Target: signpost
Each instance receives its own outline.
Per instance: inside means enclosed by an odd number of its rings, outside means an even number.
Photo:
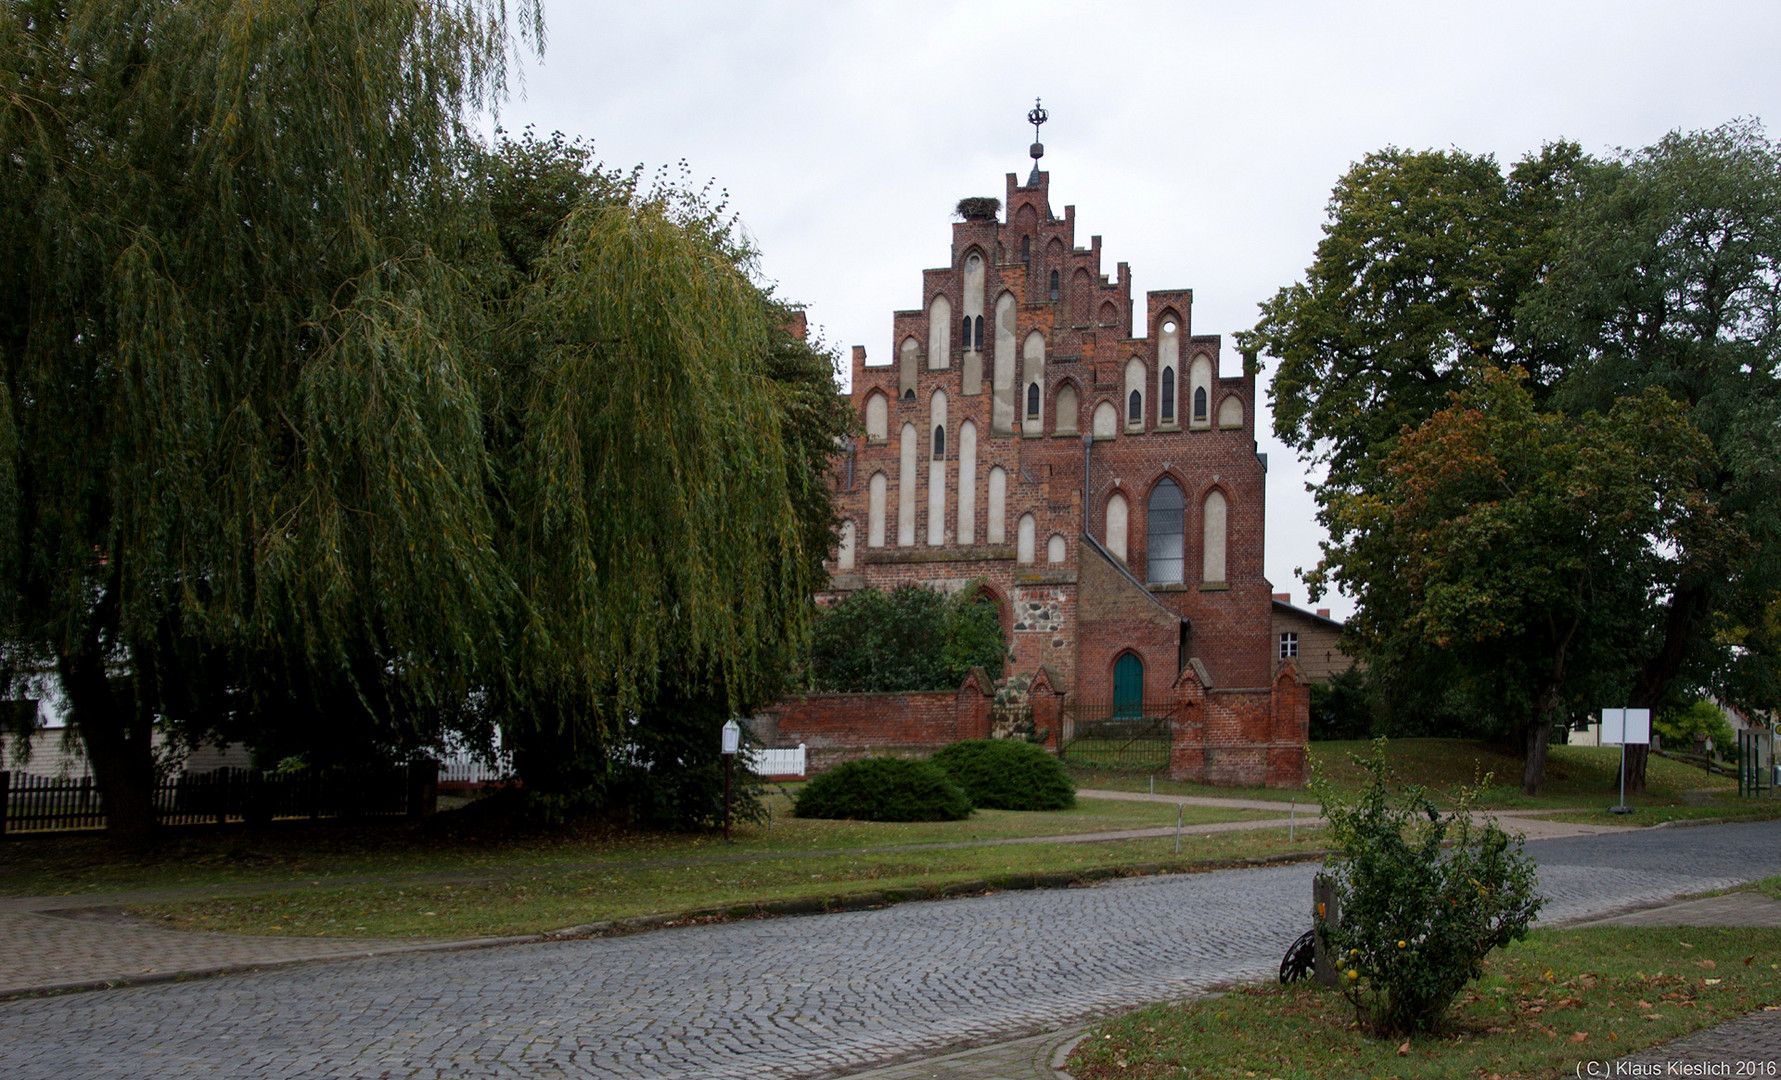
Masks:
[[[731,773],[734,757],[739,752],[740,728],[733,718],[723,725],[721,748],[725,764],[724,819],[725,841],[730,842]]]
[[[1617,744],[1621,745],[1620,786],[1620,805],[1610,808],[1611,812],[1618,814],[1630,814],[1634,809],[1625,804],[1626,758],[1626,748],[1627,744],[1648,745],[1650,741],[1650,709],[1604,708],[1602,714],[1600,743],[1604,745]]]

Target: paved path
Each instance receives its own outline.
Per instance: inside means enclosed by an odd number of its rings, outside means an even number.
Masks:
[[[185,933],[123,917],[120,909],[170,902],[358,884],[465,884],[491,877],[431,874],[372,876],[144,890],[131,893],[0,897],[0,954],[8,959],[0,968],[0,996],[103,987],[328,959],[363,957],[406,951],[447,950],[529,940],[532,936],[450,941],[324,939]],[[849,849],[874,853],[1030,843],[1086,843],[1172,836],[1173,826],[1107,832]],[[1283,804],[1257,800],[1173,796],[1111,791],[1084,791],[1084,797],[1163,802],[1229,809],[1283,809]],[[1629,831],[1619,827],[1557,823],[1518,813],[1501,820],[1532,839]],[[690,860],[641,859],[627,865],[656,867],[828,855],[834,850],[789,852],[748,852],[704,856]],[[1189,824],[1180,830],[1185,835],[1281,828],[1287,818]],[[1296,818],[1301,829],[1322,825],[1316,804],[1306,804]]]
[[[1781,928],[1781,902],[1754,892],[1737,892],[1717,896],[1685,901],[1598,920],[1574,924],[1578,926],[1688,926]]]
[[[834,915],[701,926],[624,937],[447,953],[401,954],[188,982],[0,1004],[0,1057],[10,1077],[267,1077],[542,1078],[579,1076],[800,1077],[836,1074],[1057,1029],[1105,1011],[1205,990],[1235,979],[1267,977],[1305,922],[1312,865],[1111,881],[1091,888],[1011,893]],[[1573,922],[1781,871],[1781,821],[1654,831],[1533,842],[1551,922]]]
[[[1085,789],[1077,793],[1086,798],[1165,803],[1191,806],[1273,811],[1287,817],[1295,816],[1300,827],[1322,826],[1321,807],[1314,802],[1293,803],[1261,799],[1244,799]],[[1536,809],[1532,810],[1490,810],[1473,812],[1473,820],[1496,819],[1511,832],[1517,832],[1530,840],[1602,835],[1635,831],[1643,826],[1621,826],[1552,821],[1546,819],[1546,815],[1564,813],[1563,809]],[[1276,819],[1257,822],[1230,823],[1223,828],[1277,828],[1281,824]]]
[[[1629,1065],[1659,1066],[1663,1072],[1639,1072],[1631,1069],[1599,1075],[1637,1076],[1681,1075],[1737,1077],[1781,1075],[1781,1007],[1772,1006],[1724,1025],[1698,1032],[1667,1044],[1659,1045],[1623,1059]],[[1674,1065],[1698,1065],[1711,1062],[1722,1067],[1715,1071],[1667,1071]],[[1748,1071],[1737,1071],[1741,1065]]]
[[[86,989],[115,984],[159,981],[184,976],[249,970],[286,963],[376,956],[393,953],[471,948],[514,940],[497,938],[445,941],[320,938],[292,938],[180,932],[125,916],[117,906],[88,907],[86,898],[61,898],[62,909],[0,911],[0,994]]]

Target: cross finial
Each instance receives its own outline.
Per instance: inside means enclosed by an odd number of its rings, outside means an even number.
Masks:
[[[1040,99],[1036,97],[1034,106],[1027,115],[1027,121],[1035,127],[1035,137],[1028,154],[1035,160],[1028,186],[1037,185],[1039,177],[1039,159],[1044,155],[1044,148],[1040,138],[1040,128],[1048,119],[1048,114],[1042,105]]]

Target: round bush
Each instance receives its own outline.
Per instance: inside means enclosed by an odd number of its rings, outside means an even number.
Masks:
[[[898,758],[880,757],[850,761],[811,780],[796,798],[794,809],[798,817],[896,822],[960,820],[970,815],[973,806],[965,791],[940,769],[927,761]]]
[[[961,741],[945,748],[929,758],[966,792],[975,806],[1011,810],[1058,810],[1075,804],[1075,788],[1060,761],[1037,745],[1016,739]]]

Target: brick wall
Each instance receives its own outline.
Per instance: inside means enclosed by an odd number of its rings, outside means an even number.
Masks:
[[[1180,618],[1122,570],[1114,557],[1091,545],[1085,545],[1081,571],[1081,598],[1078,611],[1080,626],[1077,641],[1077,664],[1085,676],[1078,698],[1084,701],[1110,701],[1114,666],[1123,653],[1135,653],[1144,665],[1144,700],[1156,700],[1167,696],[1179,672]]]
[[[815,774],[852,759],[874,755],[923,756],[957,741],[989,737],[993,688],[980,668],[956,691],[917,692],[892,694],[813,694],[783,699],[763,713],[775,747],[807,746],[807,772]]]
[[[1186,668],[1175,685],[1177,711],[1170,771],[1172,779],[1231,786],[1303,787],[1308,780],[1308,690],[1295,665],[1282,664],[1271,687],[1224,689],[1204,686],[1195,667]]]

